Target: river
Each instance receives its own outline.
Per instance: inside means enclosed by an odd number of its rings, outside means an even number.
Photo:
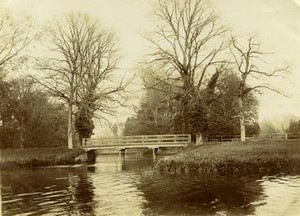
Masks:
[[[101,155],[97,157],[94,165],[61,166],[53,167],[33,168],[1,171],[1,200],[2,215],[126,215],[130,216],[139,215],[216,215],[220,216],[231,215],[260,215],[265,216],[280,215],[300,215],[300,175],[283,174],[231,175],[224,176],[218,175],[197,175],[157,173],[152,170],[153,162],[151,157],[132,154],[127,154],[125,166],[120,164],[118,155]]]

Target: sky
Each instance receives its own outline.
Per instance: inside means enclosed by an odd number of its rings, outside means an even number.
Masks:
[[[220,21],[231,29],[234,35],[245,37],[256,35],[259,40],[264,51],[273,53],[271,63],[280,67],[284,65],[289,65],[289,73],[284,81],[280,80],[274,81],[273,85],[284,93],[287,97],[282,96],[271,92],[267,92],[260,96],[260,101],[259,116],[260,120],[277,116],[288,114],[300,115],[300,51],[300,0],[213,0],[213,5],[220,18]],[[60,16],[69,11],[81,11],[92,15],[98,17],[103,24],[111,28],[115,31],[119,39],[121,52],[123,59],[120,67],[124,70],[132,74],[136,72],[136,65],[142,58],[147,48],[146,42],[141,35],[153,25],[150,17],[152,0],[0,0],[0,7],[7,8],[14,13],[26,13],[31,15],[41,25],[45,24],[56,16]]]
[[[289,65],[289,72],[286,76],[286,80],[281,80],[273,82],[273,86],[281,90],[287,97],[282,96],[272,92],[265,92],[260,98],[260,106],[259,113],[260,119],[277,117],[281,115],[290,114],[300,115],[300,39],[300,0],[223,0],[215,0],[214,2],[218,12],[223,22],[231,27],[234,33],[240,36],[251,35],[256,34],[260,41],[262,50],[274,53],[269,57],[273,58],[273,64],[280,66]]]

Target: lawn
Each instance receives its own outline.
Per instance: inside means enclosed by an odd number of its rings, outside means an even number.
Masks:
[[[249,172],[283,171],[291,171],[300,170],[300,140],[282,140],[280,141],[256,141],[243,143],[239,142],[233,143],[221,143],[209,144],[198,146],[190,146],[180,153],[172,156],[166,157],[156,163],[156,168],[162,171],[177,172],[207,173],[226,173]]]
[[[66,148],[27,148],[25,149],[0,149],[0,167],[3,169],[8,169],[14,167],[30,167],[43,166],[58,165],[75,164],[81,161],[76,161],[76,157],[83,154],[85,150],[79,149],[74,149],[70,150]]]

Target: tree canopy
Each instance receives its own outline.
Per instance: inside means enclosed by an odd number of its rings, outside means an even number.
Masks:
[[[188,109],[186,113],[188,121],[187,129],[189,133],[196,134],[200,131],[208,137],[219,135],[237,135],[240,133],[239,126],[239,110],[238,99],[236,95],[239,85],[240,80],[237,75],[229,71],[220,75],[217,83],[214,83],[214,78],[212,78],[207,88],[201,91],[205,101],[194,101]],[[162,83],[154,77],[146,77],[144,83],[146,90],[146,94],[135,116],[127,119],[125,126],[125,135],[159,134],[174,133],[182,133],[182,128],[177,127],[181,125],[178,121],[182,121],[179,111],[181,104],[174,92],[175,85],[172,92],[172,85],[166,85],[166,83]],[[257,115],[258,101],[254,94],[249,94],[244,98],[246,119],[246,127],[249,135],[258,134],[259,130],[257,122]]]
[[[5,95],[5,98],[1,97],[1,102],[0,107],[3,124],[0,128],[1,139],[0,148],[16,148],[64,146],[67,140],[66,131],[67,130],[66,123],[67,122],[66,115],[66,111],[64,106],[60,104],[51,103],[47,94],[36,89],[34,81],[28,78],[20,78],[7,82],[1,81],[1,96]]]

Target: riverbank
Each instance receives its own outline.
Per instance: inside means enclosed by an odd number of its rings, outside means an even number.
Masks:
[[[32,167],[43,166],[64,165],[70,165],[82,162],[81,156],[85,153],[83,149],[78,149],[56,148],[30,148],[26,149],[0,149],[0,169],[7,169],[19,167]]]
[[[242,142],[228,143],[222,143],[209,144],[198,146],[191,146],[176,155],[166,157],[158,161],[156,165],[157,170],[175,173],[213,173],[224,174],[228,173],[253,172],[292,171],[300,171],[300,140],[282,140],[278,141],[261,141],[241,143]]]

